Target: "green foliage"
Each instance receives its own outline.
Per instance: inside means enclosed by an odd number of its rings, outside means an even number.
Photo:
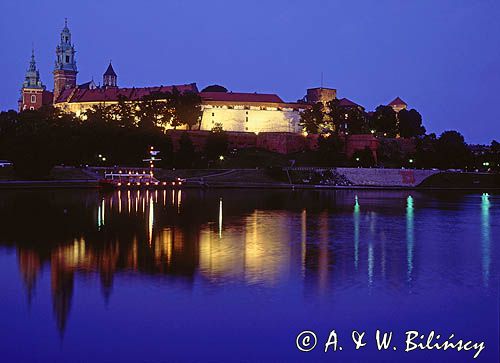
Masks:
[[[404,158],[405,156],[401,147],[397,140],[393,139],[381,139],[377,154],[378,159],[379,163],[387,167],[399,167],[403,165]]]
[[[179,149],[175,157],[175,163],[176,167],[190,168],[194,165],[196,153],[195,155],[195,148],[187,132],[184,132],[181,136],[179,142]]]
[[[347,131],[351,134],[364,134],[369,133],[368,121],[365,112],[357,107],[351,107],[346,110],[347,118],[346,116]]]
[[[375,162],[372,151],[367,147],[366,146],[363,150],[359,150],[355,151],[352,157],[352,164],[355,166],[367,167],[371,167],[375,165]]]
[[[204,88],[201,92],[218,92],[227,93],[228,91],[225,87],[215,84],[214,85],[210,85]]]
[[[304,110],[300,115],[301,119],[299,124],[307,133],[315,134],[319,133],[320,129],[325,117],[323,104],[320,102],[318,102],[309,109]]]
[[[317,152],[318,156],[318,164],[326,166],[334,166],[341,165],[345,163],[345,151],[344,153],[345,144],[339,136],[335,134],[331,134],[327,136],[325,135],[318,137],[318,148]]]
[[[414,109],[409,110],[403,109],[397,114],[399,123],[398,125],[399,133],[401,137],[407,138],[420,136],[425,134],[425,127],[422,126],[422,118],[419,112]]]
[[[207,138],[204,150],[207,159],[212,161],[216,160],[221,156],[225,156],[227,152],[229,144],[228,141],[228,137],[226,133],[222,128],[222,125],[216,124],[212,130]]]
[[[398,131],[397,128],[398,121],[397,117],[397,113],[389,106],[381,105],[377,107],[370,120],[370,128],[375,130],[378,133],[384,134],[384,136],[391,137],[395,137]]]
[[[465,168],[471,160],[472,156],[462,135],[456,131],[445,131],[440,136],[436,143],[436,152],[439,166],[444,169],[451,168]]]

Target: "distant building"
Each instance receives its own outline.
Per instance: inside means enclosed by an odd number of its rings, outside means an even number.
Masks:
[[[316,102],[326,103],[337,98],[337,89],[319,87],[307,89],[305,97],[296,102],[285,102],[277,94],[230,92],[220,85],[211,85],[199,93],[196,83],[149,87],[119,88],[117,74],[110,62],[103,75],[102,86],[97,86],[93,80],[77,85],[78,72],[75,55],[76,51],[72,41],[72,36],[66,20],[60,35],[59,43],[56,47],[56,58],[54,70],[54,92],[48,92],[42,83],[35,62],[33,53],[29,68],[26,74],[19,103],[19,110],[37,109],[46,104],[51,104],[63,110],[74,113],[80,118],[87,109],[100,105],[110,105],[118,103],[120,98],[132,101],[139,101],[151,94],[163,94],[171,92],[175,89],[182,93],[187,92],[197,93],[202,99],[202,115],[200,130],[208,131],[220,124],[225,131],[257,133],[270,132],[301,133],[300,113]],[[356,107],[364,111],[362,106],[346,98],[341,98],[338,103],[346,108]],[[396,110],[406,108],[406,104],[399,97],[389,104]]]
[[[302,131],[299,124],[300,118],[300,112],[309,106],[305,104],[284,102],[278,95],[274,94],[242,93],[224,92],[201,92],[203,114],[201,125],[201,130],[210,130],[217,124],[221,124],[224,130],[259,133],[260,132],[291,132],[296,133]]]
[[[54,78],[54,100],[56,100],[63,91],[69,89],[74,89],[76,86],[77,69],[75,55],[75,49],[71,42],[71,34],[67,25],[67,20],[65,20],[65,25],[60,35],[60,42],[56,49],[56,58],[55,67],[53,72]]]
[[[407,109],[407,103],[403,101],[400,97],[396,97],[395,99],[388,104],[388,106],[392,107],[395,112],[399,112],[404,109]]]
[[[28,110],[35,110],[47,104],[52,104],[52,92],[46,91],[46,87],[42,84],[35,60],[34,50],[32,50],[31,60],[28,69],[26,73],[21,92],[21,96],[18,103],[19,111]]]

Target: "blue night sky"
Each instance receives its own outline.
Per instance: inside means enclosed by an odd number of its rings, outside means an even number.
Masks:
[[[399,96],[422,113],[428,131],[439,133],[449,129],[458,129],[470,143],[490,143],[492,139],[500,140],[500,124],[498,109],[500,72],[500,0],[441,0],[399,1],[391,0],[327,1],[307,0],[197,1],[165,0],[143,1],[2,1],[0,8],[1,75],[0,110],[16,108],[19,91],[29,60],[32,41],[35,45],[37,62],[44,83],[51,90],[56,45],[66,16],[77,52],[78,82],[83,83],[93,78],[99,83],[111,58],[121,86],[147,86],[197,82],[199,89],[216,82],[234,91],[278,93],[285,101],[295,101],[304,96],[306,88],[320,86],[321,71],[324,75],[324,86],[337,88],[339,97],[347,97],[370,110]]]

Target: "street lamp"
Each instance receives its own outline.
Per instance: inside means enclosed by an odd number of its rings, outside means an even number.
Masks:
[[[224,156],[222,155],[220,155],[219,158],[220,161],[223,161],[224,160]]]

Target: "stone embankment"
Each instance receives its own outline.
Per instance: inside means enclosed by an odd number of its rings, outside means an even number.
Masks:
[[[355,186],[384,187],[415,187],[422,183],[426,179],[432,175],[439,173],[438,170],[399,169],[368,168],[336,168],[337,172],[343,175]]]

